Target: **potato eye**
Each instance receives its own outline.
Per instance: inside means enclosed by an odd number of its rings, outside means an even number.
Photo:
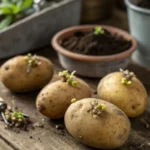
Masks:
[[[9,66],[5,66],[5,68],[4,66],[5,70],[9,70]]]

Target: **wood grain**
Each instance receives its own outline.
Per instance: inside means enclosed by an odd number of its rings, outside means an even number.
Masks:
[[[12,148],[6,143],[1,139],[0,140],[0,150],[15,150]]]

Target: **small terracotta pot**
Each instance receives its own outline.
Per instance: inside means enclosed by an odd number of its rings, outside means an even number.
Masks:
[[[53,37],[52,41],[52,45],[53,47],[58,53],[59,60],[63,68],[68,69],[66,70],[72,71],[76,70],[78,75],[80,75],[88,77],[102,77],[111,72],[117,71],[121,68],[126,68],[129,63],[131,54],[134,52],[137,46],[137,43],[135,39],[130,35],[126,32],[120,29],[113,27],[109,26],[101,25],[102,28],[106,29],[113,34],[121,36],[128,40],[130,40],[132,41],[132,45],[130,49],[129,49],[124,52],[113,55],[105,56],[90,56],[74,53],[62,47],[59,43],[59,41],[63,41],[62,40],[71,36],[77,31],[87,32],[92,30],[95,26],[99,26],[97,25],[83,25],[81,26],[77,26],[65,29],[59,32]]]

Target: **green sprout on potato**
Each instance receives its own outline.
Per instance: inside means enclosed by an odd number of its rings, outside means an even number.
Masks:
[[[103,34],[101,35],[105,34],[105,31],[101,28],[103,27],[98,26],[94,28],[94,34],[96,35],[100,35]]]
[[[77,100],[78,99],[74,98],[71,100],[71,103],[75,103]]]
[[[64,70],[66,71],[59,72],[59,76],[61,77],[62,81],[67,83],[72,86],[76,87],[78,84],[79,83],[75,80],[75,76],[74,75],[76,71],[73,71],[71,74],[67,71],[69,70]]]
[[[100,116],[101,114],[107,110],[107,106],[105,104],[95,103],[96,104],[92,105],[92,109],[91,113],[92,113],[94,118],[96,118]]]
[[[98,103],[97,108],[103,111],[105,111],[107,107],[106,106],[105,104],[99,104]]]
[[[123,77],[121,81],[121,82],[123,85],[127,85],[128,86],[132,84],[132,80],[135,76],[136,75],[132,72],[129,72],[129,70],[125,70],[121,69],[120,70],[121,73],[122,71]]]
[[[41,62],[37,57],[36,55],[33,55],[30,53],[28,54],[24,57],[25,61],[27,61],[28,64],[27,69],[27,73],[29,73],[33,67],[36,67],[41,64]]]

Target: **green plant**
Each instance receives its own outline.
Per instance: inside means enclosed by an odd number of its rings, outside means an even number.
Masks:
[[[66,71],[59,72],[59,76],[60,76],[63,82],[66,82],[70,85],[76,87],[78,84],[78,80],[77,82],[74,75],[76,71],[73,71],[71,74],[67,71],[69,70],[64,70]]]
[[[94,28],[94,34],[97,35],[104,34],[106,32],[101,28],[103,27],[98,26]]]
[[[19,17],[23,16],[24,12],[28,9],[32,7],[33,3],[33,0],[2,0],[2,2],[0,4],[0,16],[1,20],[0,23],[0,30],[2,30],[6,28],[11,24],[16,21]]]
[[[102,104],[98,103],[92,106],[93,108],[92,107],[92,112],[90,113],[92,113],[94,118],[96,118],[102,114],[102,113],[106,111],[107,107],[105,104]]]
[[[36,55],[33,55],[30,53],[28,54],[24,57],[25,61],[27,61],[28,65],[27,66],[27,72],[28,74],[31,70],[31,69],[40,65],[41,65],[41,62]]]
[[[24,117],[22,113],[22,111],[16,111],[12,113],[11,116],[12,120],[15,120],[24,119]]]
[[[132,84],[132,80],[135,76],[136,75],[132,72],[129,72],[129,70],[126,70],[120,69],[120,73],[121,71],[123,75],[123,79],[122,77],[121,83],[125,85],[131,85]]]

